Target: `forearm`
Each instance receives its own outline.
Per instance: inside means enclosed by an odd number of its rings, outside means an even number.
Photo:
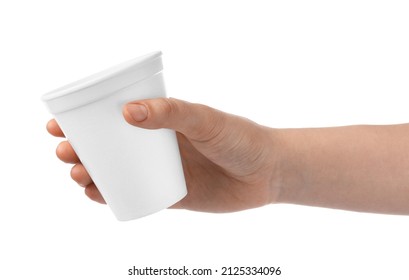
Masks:
[[[355,126],[328,128],[306,129],[290,129],[278,130],[280,151],[278,152],[280,159],[280,194],[277,202],[291,203],[361,211],[397,214],[409,214],[409,125],[376,126]]]

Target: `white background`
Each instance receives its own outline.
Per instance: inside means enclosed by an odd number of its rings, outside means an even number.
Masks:
[[[178,210],[166,210],[142,219],[129,222],[117,222],[107,207],[91,202],[69,177],[70,166],[58,161],[54,152],[59,141],[46,133],[45,125],[50,116],[39,99],[43,93],[128,59],[156,50],[162,50],[168,95],[205,104],[252,119],[262,124],[274,127],[310,127],[368,123],[379,124],[403,123],[409,121],[409,111],[405,96],[409,93],[409,4],[405,1],[315,1],[154,1],[6,1],[0,3],[0,122],[1,126],[0,249],[0,279],[144,279],[126,275],[131,266],[220,268],[224,266],[280,266],[283,274],[277,279],[408,279],[407,256],[409,249],[409,217],[368,214],[290,205],[277,205],[236,213],[219,215]],[[215,276],[196,279],[221,279]],[[255,275],[254,279],[272,279]]]

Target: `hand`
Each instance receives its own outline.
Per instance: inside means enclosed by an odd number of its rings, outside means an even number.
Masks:
[[[262,206],[276,201],[279,194],[278,165],[277,155],[273,151],[276,139],[275,130],[262,126],[243,118],[222,112],[200,104],[194,104],[171,98],[159,98],[132,102],[124,106],[123,113],[125,120],[135,126],[148,129],[169,128],[176,131],[189,195],[171,207],[210,212],[232,212]],[[63,162],[75,164],[71,171],[71,177],[80,185],[84,187],[86,195],[93,200],[101,203],[105,202],[91,178],[68,141],[63,141],[58,146],[56,151],[57,155]],[[48,132],[55,136],[64,137],[63,133],[55,120],[51,120],[47,125]]]

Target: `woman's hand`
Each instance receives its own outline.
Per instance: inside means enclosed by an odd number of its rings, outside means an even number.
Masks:
[[[188,190],[187,196],[170,208],[181,208],[198,211],[215,212],[232,212],[262,206],[276,201],[279,194],[278,155],[272,151],[276,141],[275,130],[257,124],[244,118],[222,112],[200,104],[194,104],[171,98],[160,98],[132,102],[124,106],[123,114],[126,121],[135,126],[148,129],[170,128],[176,131]],[[105,202],[93,181],[75,153],[68,141],[62,141],[57,148],[56,154],[63,162],[75,164],[71,171],[71,176],[77,183],[85,188],[85,193],[93,200],[101,203]],[[48,130],[53,136],[64,137],[63,133],[55,120],[51,120],[47,125]]]

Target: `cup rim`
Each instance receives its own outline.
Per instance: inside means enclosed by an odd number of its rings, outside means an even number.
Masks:
[[[159,50],[133,59],[122,63],[64,86],[56,89],[43,95],[42,99],[51,114],[56,114],[61,113],[93,103],[108,97],[125,88],[138,83],[146,79],[162,72],[163,68],[161,57],[162,54]]]
[[[123,62],[114,66],[93,74],[86,77],[70,83],[56,89],[47,93],[42,96],[42,101],[46,102],[54,99],[63,97],[79,91],[96,85],[107,80],[109,80],[118,75],[136,67],[138,68],[142,67],[145,63],[149,62],[156,58],[160,57],[162,55],[161,51],[156,51],[151,53]]]

